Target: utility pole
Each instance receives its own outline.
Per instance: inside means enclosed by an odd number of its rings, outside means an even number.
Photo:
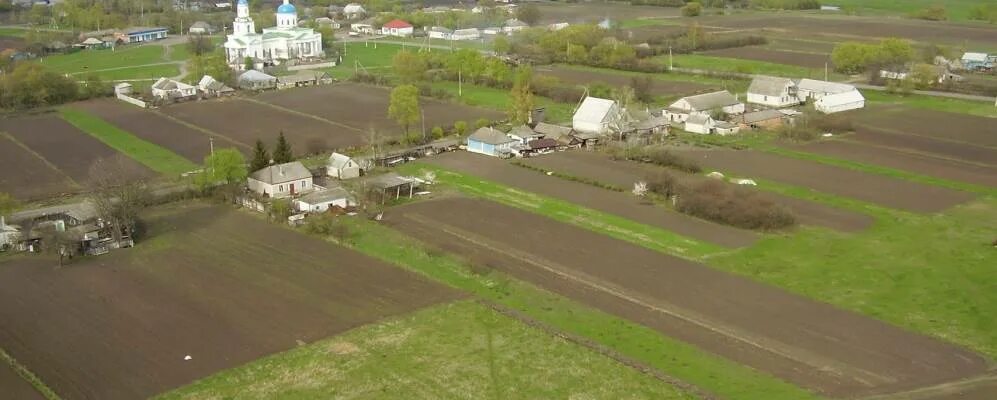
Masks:
[[[426,140],[426,136],[425,117],[425,111],[420,109],[421,113],[421,114],[422,134],[424,142]]]
[[[209,136],[209,147],[210,155],[214,155],[213,137]]]
[[[669,45],[669,71],[673,70],[673,60],[672,49],[671,45]]]
[[[458,97],[462,97],[462,68],[463,67],[459,66],[458,73]]]
[[[829,63],[825,62],[824,69],[824,80],[827,81],[828,81],[828,75],[829,77],[828,70],[828,64]]]

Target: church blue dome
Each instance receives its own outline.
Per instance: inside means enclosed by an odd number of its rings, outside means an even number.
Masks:
[[[248,5],[248,1],[246,0],[239,0],[238,3],[238,5]]]
[[[296,14],[296,9],[293,5],[289,3],[287,3],[280,5],[277,9],[277,13],[286,14]]]

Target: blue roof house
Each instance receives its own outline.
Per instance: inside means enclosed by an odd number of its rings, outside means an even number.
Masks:
[[[158,40],[167,38],[168,34],[168,28],[162,27],[138,27],[134,28],[131,28],[124,32],[127,37],[127,43],[134,43]]]
[[[483,154],[498,157],[508,157],[512,155],[512,147],[519,142],[502,132],[489,127],[481,127],[467,138],[467,150],[471,152]]]

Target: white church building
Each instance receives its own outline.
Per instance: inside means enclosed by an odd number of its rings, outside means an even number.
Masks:
[[[244,67],[246,57],[250,57],[268,64],[279,64],[286,60],[319,57],[323,55],[321,35],[312,29],[299,27],[296,9],[288,0],[284,0],[282,5],[277,8],[276,15],[276,27],[262,29],[262,34],[256,32],[255,23],[250,16],[249,7],[247,0],[239,0],[237,6],[237,15],[234,21],[232,34],[227,35],[227,39],[224,45],[228,63],[239,70]]]

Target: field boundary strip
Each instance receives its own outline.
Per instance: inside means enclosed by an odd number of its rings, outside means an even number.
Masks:
[[[0,136],[4,137],[36,158],[46,165],[49,168],[61,176],[76,189],[82,189],[82,186],[73,179],[73,178],[66,174],[47,159],[11,135],[6,132],[0,131]]]
[[[569,333],[541,321],[535,319],[522,312],[483,298],[477,298],[473,300],[502,315],[554,337],[562,339],[613,360],[621,364],[693,395],[702,400],[721,400],[718,396],[696,385],[678,379],[642,362],[624,355],[609,347],[575,334]]]
[[[253,146],[234,139],[222,134],[216,132],[188,122],[157,110],[151,110],[151,112],[162,117],[172,121],[203,133],[207,135],[227,140],[233,144],[249,149],[253,149]]]
[[[50,388],[38,377],[4,350],[3,348],[0,348],[0,358],[6,364],[19,376],[33,387],[43,396],[49,400],[62,400],[62,398]]]
[[[67,122],[110,147],[161,174],[176,176],[197,169],[197,165],[167,149],[142,139],[100,118],[83,111],[63,107],[60,111],[60,117]]]
[[[405,215],[416,223],[434,226],[458,240],[462,240],[489,250],[505,254],[513,258],[553,274],[561,278],[634,304],[641,307],[676,318],[729,339],[819,370],[848,371],[844,374],[870,387],[876,384],[891,383],[892,379],[864,369],[852,367],[828,358],[817,355],[809,351],[775,340],[753,335],[715,321],[690,310],[659,300],[654,303],[627,293],[626,290],[615,285],[601,282],[600,279],[575,271],[567,272],[568,268],[551,261],[516,250],[512,249],[468,231],[422,216]]]
[[[364,132],[362,129],[317,116],[274,104],[251,98],[242,98],[242,100],[253,102],[258,104],[276,109],[281,111],[290,113],[315,120],[325,123],[362,133]]]

